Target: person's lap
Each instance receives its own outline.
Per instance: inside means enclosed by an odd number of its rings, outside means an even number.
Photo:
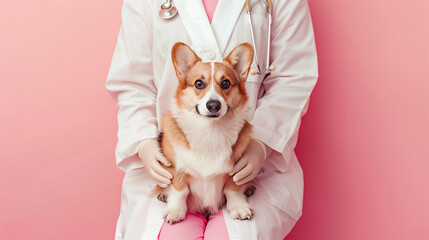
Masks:
[[[253,183],[256,187],[255,195],[248,199],[249,203],[252,207],[255,213],[252,220],[235,220],[230,218],[225,208],[223,210],[223,214],[219,213],[210,219],[207,224],[200,218],[190,217],[196,221],[188,224],[186,219],[181,225],[194,225],[193,230],[187,230],[186,233],[192,232],[192,236],[197,237],[203,235],[208,239],[228,239],[224,237],[229,235],[230,239],[283,239],[290,232],[296,221],[283,211],[272,205],[265,190],[260,185],[257,179]],[[136,169],[126,174],[124,178],[121,205],[121,213],[118,221],[116,237],[117,240],[128,239],[132,240],[142,239],[146,228],[150,228],[147,222],[155,217],[160,218],[164,203],[158,202],[156,200],[147,198],[150,192],[155,185],[144,169]],[[158,236],[162,237],[164,229],[171,229],[163,226]],[[174,225],[170,225],[178,228],[180,223]],[[205,228],[201,227],[204,222]],[[181,238],[184,239],[195,239],[193,238]],[[211,237],[216,235],[216,238]],[[225,230],[224,226],[227,226]]]
[[[171,224],[164,222],[158,237],[159,240],[168,240],[172,239],[179,240],[203,240],[201,239],[210,240],[229,240],[227,229],[222,211],[217,212],[219,213],[213,215],[209,217],[208,221],[202,215],[192,212],[187,212],[185,219],[179,223]]]

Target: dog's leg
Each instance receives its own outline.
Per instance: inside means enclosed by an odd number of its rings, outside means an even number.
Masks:
[[[186,200],[189,193],[189,190],[187,186],[186,186],[180,190],[177,190],[174,185],[170,185],[168,191],[168,200],[165,212],[164,213],[164,217],[165,221],[171,224],[174,223],[179,222],[185,218],[186,213],[187,209]]]
[[[247,202],[247,198],[244,193],[248,187],[248,183],[240,186],[234,183],[231,176],[227,181],[225,185],[224,192],[226,198],[227,204],[227,209],[231,218],[243,220],[250,219],[253,217],[253,211],[250,206]]]
[[[187,197],[190,191],[188,185],[189,180],[189,176],[184,172],[175,172],[172,182],[168,189],[168,197],[166,209],[164,213],[164,218],[166,222],[171,223],[179,222],[185,218],[187,207],[186,200],[187,202]]]

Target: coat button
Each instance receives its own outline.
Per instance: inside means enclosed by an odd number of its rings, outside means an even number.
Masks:
[[[207,53],[206,58],[210,61],[214,61],[216,58],[216,53],[212,51],[211,51]]]

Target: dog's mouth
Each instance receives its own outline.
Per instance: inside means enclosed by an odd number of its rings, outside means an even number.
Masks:
[[[199,104],[195,105],[195,110],[197,114],[203,116],[214,119],[217,118],[221,117],[220,116],[220,114],[212,114],[202,115],[198,109],[198,105]],[[229,111],[229,107],[227,104],[228,110],[227,108],[227,112]]]
[[[199,115],[201,115],[198,109],[198,103],[195,107],[196,113]]]

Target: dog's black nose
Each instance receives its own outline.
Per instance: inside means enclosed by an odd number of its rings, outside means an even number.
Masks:
[[[217,113],[221,108],[221,104],[220,101],[216,100],[211,100],[206,103],[206,106],[209,112],[213,113]]]

